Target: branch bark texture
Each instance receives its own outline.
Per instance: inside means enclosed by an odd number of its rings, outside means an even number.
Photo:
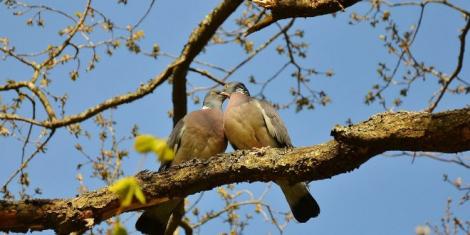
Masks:
[[[230,183],[279,180],[286,179],[293,181],[311,181],[329,178],[339,174],[351,171],[359,167],[370,158],[386,151],[394,150],[405,151],[430,151],[452,153],[470,151],[470,107],[441,113],[415,112],[382,113],[373,116],[367,121],[351,126],[337,126],[332,131],[333,140],[322,144],[305,147],[286,149],[263,148],[249,151],[244,150],[218,155],[206,162],[190,161],[159,173],[144,171],[136,175],[149,202],[146,206],[135,202],[128,208],[119,208],[120,204],[118,198],[106,188],[70,199],[37,199],[25,201],[0,201],[0,231],[9,232],[25,232],[29,230],[41,230],[52,229],[59,234],[85,230],[98,223],[119,213],[141,209],[165,201],[171,197],[181,197]]]
[[[350,7],[361,0],[253,0],[253,2],[264,8],[271,10],[271,15],[266,16],[259,22],[248,29],[247,33],[249,34],[260,30],[281,19],[301,17],[313,17],[321,15],[329,14],[345,10],[345,8]]]
[[[174,105],[173,120],[174,126],[182,118],[186,115],[187,111],[186,77],[190,64],[194,59],[202,50],[204,48],[220,26],[238,7],[244,0],[224,0],[209,14],[202,20],[197,28],[192,32],[186,45],[185,45],[180,57],[183,61],[182,63],[175,67],[173,74],[173,79],[172,100]]]

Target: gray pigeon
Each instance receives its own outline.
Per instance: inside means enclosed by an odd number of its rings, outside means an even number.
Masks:
[[[224,86],[223,94],[229,97],[230,100],[224,114],[224,128],[225,134],[234,149],[246,149],[259,148],[269,146],[279,148],[293,146],[290,139],[288,132],[281,118],[273,106],[265,101],[256,99],[250,96],[250,93],[243,83],[237,82],[231,82]],[[279,180],[275,182],[281,187],[294,216],[297,221],[303,223],[314,217],[318,216],[320,212],[320,208],[318,204],[309,192],[305,183],[299,183],[291,184],[286,180]]]
[[[159,171],[165,170],[169,167],[195,158],[205,160],[219,153],[223,153],[227,146],[227,140],[224,134],[222,104],[226,97],[217,90],[210,90],[204,99],[203,106],[200,110],[194,111],[188,114],[177,123],[172,132],[167,142],[168,146],[172,148],[175,152],[175,156],[172,162],[163,163]],[[159,235],[164,235],[171,214],[176,210],[184,210],[184,199],[174,199],[146,210],[139,218],[136,223],[136,229],[146,234]]]

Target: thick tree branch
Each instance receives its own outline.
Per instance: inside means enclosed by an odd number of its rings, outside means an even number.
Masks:
[[[251,34],[264,28],[281,19],[301,17],[313,17],[333,13],[340,11],[344,11],[348,7],[353,5],[360,0],[251,0],[262,7],[266,8],[271,10],[271,15],[268,15],[247,30],[247,34]]]
[[[174,126],[187,112],[186,76],[191,63],[207,44],[219,27],[238,7],[244,0],[223,0],[212,12],[206,16],[195,30],[191,33],[190,37],[181,54],[180,57],[184,61],[176,67],[175,67],[173,75],[173,82],[172,99],[174,108],[173,113],[173,120]]]
[[[229,183],[279,180],[286,179],[293,181],[311,181],[329,178],[355,169],[372,157],[389,150],[420,151],[454,153],[470,150],[470,108],[438,113],[414,112],[383,113],[373,116],[367,121],[347,127],[338,126],[331,132],[335,139],[319,145],[289,149],[278,149],[268,148],[249,151],[245,150],[227,154],[221,154],[205,162],[195,160],[173,167],[166,171],[158,173],[145,171],[137,175],[149,203],[145,206],[135,202],[128,208],[120,208],[119,199],[106,188],[70,199],[38,199],[18,202],[0,201],[0,231],[20,231],[53,229],[58,233],[68,233],[74,231],[82,231],[104,220],[122,212],[140,209],[165,201],[169,197],[181,197]]]

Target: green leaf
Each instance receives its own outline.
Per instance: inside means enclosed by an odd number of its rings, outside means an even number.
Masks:
[[[154,152],[157,156],[159,161],[164,162],[172,161],[174,158],[175,153],[174,153],[173,149],[169,147],[164,139],[157,138],[151,135],[140,135],[135,138],[135,140],[134,147],[137,152],[142,153]]]
[[[121,202],[121,206],[123,207],[127,207],[131,204],[134,197],[141,203],[145,204],[146,202],[145,197],[136,178],[134,177],[126,177],[119,180],[109,187],[109,190],[114,193],[117,194]]]
[[[135,138],[134,147],[135,150],[140,153],[147,153],[151,151],[154,147],[154,137],[150,135],[140,135]]]
[[[115,223],[112,233],[112,235],[126,235],[128,234],[126,229],[124,228],[120,222],[116,222],[118,223]]]
[[[146,202],[145,196],[144,195],[140,187],[137,187],[135,190],[135,194],[134,194],[136,198],[140,203],[145,204]]]

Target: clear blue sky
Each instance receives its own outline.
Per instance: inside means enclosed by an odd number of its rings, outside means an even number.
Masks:
[[[460,193],[442,180],[443,174],[448,174],[451,179],[461,176],[465,180],[470,179],[468,170],[461,167],[425,159],[417,159],[413,164],[409,157],[393,158],[377,156],[352,172],[309,184],[322,209],[320,217],[303,224],[291,223],[284,234],[414,234],[415,226],[429,222],[437,225],[444,214],[447,198],[459,199]],[[332,104],[314,110],[295,113],[293,109],[280,111],[296,147],[321,143],[330,139],[330,130],[337,124],[344,124],[349,117],[355,123],[384,110],[377,104],[367,106],[363,104],[364,96],[373,84],[380,82],[376,72],[377,62],[384,61],[392,64],[394,60],[387,53],[378,37],[383,31],[382,25],[375,29],[365,24],[348,25],[349,13],[355,11],[363,13],[367,10],[368,4],[360,3],[335,17],[325,16],[308,19],[298,19],[295,27],[305,29],[305,38],[310,47],[307,59],[300,62],[304,65],[311,66],[323,71],[331,68],[336,72],[333,78],[313,77],[312,86],[319,90],[325,90],[332,98]],[[52,82],[51,89],[58,94],[68,93],[69,97],[68,113],[76,113],[107,98],[130,91],[160,72],[171,60],[162,57],[156,61],[140,55],[135,56],[122,47],[110,58],[101,52],[102,60],[93,73],[82,73],[77,82],[72,82],[68,77],[71,66],[63,66],[51,73]],[[77,139],[61,128],[49,145],[47,154],[40,155],[33,160],[28,168],[31,179],[32,188],[41,187],[45,198],[73,197],[77,193],[78,183],[75,179],[77,163],[85,160],[74,148],[75,143],[81,143],[93,155],[99,154],[96,137],[91,141],[84,138]],[[198,1],[157,1],[156,6],[140,27],[146,32],[142,47],[149,51],[154,42],[158,43],[163,51],[176,55],[180,52],[190,33],[197,24],[219,1],[214,0]],[[430,6],[426,11],[421,31],[416,40],[414,48],[418,57],[440,68],[450,74],[456,63],[458,30],[463,26],[462,17],[443,8]],[[128,134],[133,124],[139,124],[141,132],[165,137],[170,133],[172,125],[166,113],[171,107],[171,94],[169,85],[163,85],[153,93],[138,101],[124,105],[113,111],[113,115],[118,124],[117,134],[122,136]],[[18,52],[34,51],[59,42],[60,38],[56,32],[59,26],[64,27],[67,23],[45,15],[45,31],[25,26],[26,17],[16,18],[1,5],[0,10],[0,37],[8,36]],[[283,42],[278,41],[230,78],[245,82],[250,74],[261,80],[269,78],[286,59],[275,54],[274,48]],[[96,1],[95,6],[121,25],[134,23],[145,10],[146,1],[130,1],[126,7],[110,1]],[[230,68],[245,58],[242,49],[236,46],[211,46],[198,59]],[[19,142],[0,137],[0,180],[1,184],[18,167],[21,149]],[[438,88],[433,78],[425,83],[417,82],[410,91],[410,95],[399,109],[421,110],[427,107],[429,98]],[[9,79],[28,79],[32,72],[11,60],[0,61],[0,85]],[[289,97],[286,87],[292,84],[291,69],[283,73],[282,78],[274,82],[267,94],[268,98],[274,101],[286,101]],[[404,29],[415,23],[419,12],[417,7],[392,11],[392,17],[400,22],[400,27]],[[437,110],[463,107],[469,104],[469,96],[456,96],[447,94]],[[276,229],[259,218],[251,222],[245,234],[277,234]],[[130,157],[124,160],[125,173],[131,175],[142,169],[138,165],[143,157],[131,150]],[[268,196],[268,200],[277,210],[286,211],[287,206],[279,189],[274,186]],[[218,219],[209,223],[201,230],[201,234],[216,234],[229,228]],[[199,205],[201,209],[220,209],[222,204],[214,203],[214,192],[206,192]],[[275,28],[271,27],[249,37],[257,46],[275,32]],[[69,2],[53,2],[54,6],[74,12],[82,8],[84,1]],[[199,86],[210,84],[207,80],[189,72],[188,79],[192,84]],[[469,205],[459,206],[453,202],[453,211],[462,216],[470,209]],[[105,186],[99,180],[86,178],[85,183],[93,189]],[[251,185],[241,184],[239,188],[248,187],[259,193],[264,189],[264,184],[256,183]],[[147,157],[144,168],[155,170],[158,166],[152,157]],[[469,78],[470,69],[466,60],[460,78]],[[91,120],[84,122],[83,128],[93,130],[94,125]],[[261,88],[250,84],[247,87],[255,93]],[[133,227],[134,215],[128,224],[129,231],[135,231]],[[393,89],[385,94],[392,98],[398,91]],[[125,141],[121,148],[130,148],[132,141]],[[85,167],[82,173],[89,177],[89,170]],[[189,104],[189,111],[200,107]],[[465,0],[455,2],[465,7]],[[17,186],[12,184],[11,190],[16,192]],[[48,230],[43,234],[53,234]],[[97,38],[104,35],[97,33]],[[467,49],[467,60],[470,55]]]

